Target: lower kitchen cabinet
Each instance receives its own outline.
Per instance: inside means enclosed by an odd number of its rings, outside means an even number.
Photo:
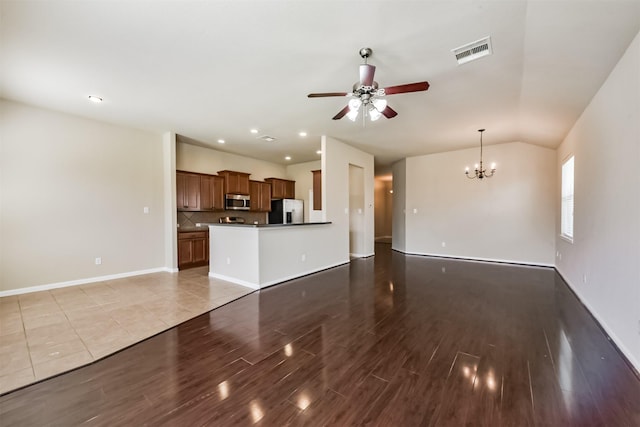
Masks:
[[[178,232],[178,267],[180,270],[193,267],[204,266],[209,263],[209,235],[208,231],[189,231],[187,232]]]

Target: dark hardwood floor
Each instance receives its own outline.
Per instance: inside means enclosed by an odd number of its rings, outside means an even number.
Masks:
[[[640,426],[640,382],[593,320],[553,269],[406,256],[390,251],[389,245],[376,245],[376,256],[253,293],[94,364],[0,397],[0,422],[1,426],[145,425],[156,426],[299,425],[464,426]]]

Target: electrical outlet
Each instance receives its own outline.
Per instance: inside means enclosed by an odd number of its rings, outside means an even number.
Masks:
[[[143,213],[145,214],[149,214],[149,207],[144,207],[143,209]]]
[[[443,241],[441,244],[443,248],[446,247],[446,242]]]
[[[306,254],[303,253],[301,256],[301,261],[304,262],[306,261]]]
[[[414,208],[413,210],[413,214],[417,214],[418,213],[418,209]]]
[[[442,273],[446,273],[446,268],[444,267],[441,268]]]
[[[226,260],[227,265],[230,265],[231,264],[231,260],[230,257],[227,257]]]
[[[583,274],[583,283],[586,284],[587,282],[587,275],[585,274]]]
[[[102,264],[102,260],[101,257],[96,257],[95,260],[95,265],[100,265]]]

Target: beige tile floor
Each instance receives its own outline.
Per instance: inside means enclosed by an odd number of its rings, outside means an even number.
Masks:
[[[249,293],[251,289],[207,277],[208,266],[182,271],[176,274],[158,273],[0,298],[0,394],[92,362]]]

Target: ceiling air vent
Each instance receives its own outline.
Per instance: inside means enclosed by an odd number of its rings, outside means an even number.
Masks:
[[[272,142],[276,140],[276,138],[271,136],[266,135],[262,135],[262,136],[257,137],[257,139],[261,139],[268,142]]]
[[[492,50],[490,36],[485,38],[481,39],[454,49],[451,51],[455,54],[458,64],[463,64],[491,54],[492,54]]]

